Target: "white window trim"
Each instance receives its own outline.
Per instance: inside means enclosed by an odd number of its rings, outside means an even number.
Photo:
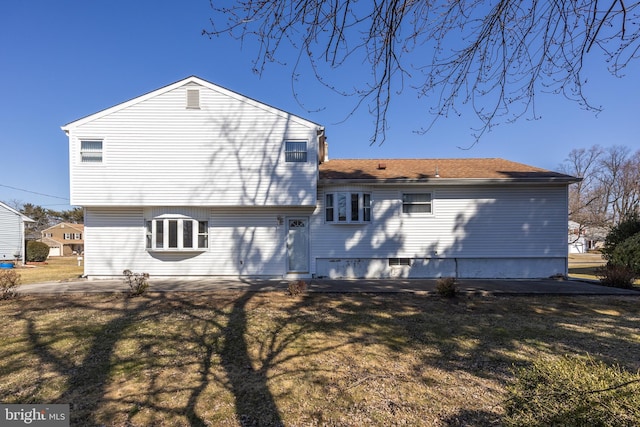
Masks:
[[[95,166],[104,164],[105,160],[105,142],[104,138],[88,137],[78,137],[78,142],[79,164],[84,165]],[[101,142],[100,157],[100,161],[83,161],[84,155],[86,153],[95,153],[98,151],[87,151],[82,149],[82,141]]]
[[[435,196],[435,192],[431,190],[426,190],[420,191],[412,190],[410,191],[401,191],[399,194],[399,207],[400,215],[408,217],[430,217],[435,216],[435,202],[434,204]],[[419,212],[405,213],[403,208],[404,204],[403,197],[406,194],[429,194],[431,198],[429,203],[431,212]],[[426,203],[415,203],[418,204],[428,204]]]
[[[161,215],[151,219],[146,219],[144,225],[144,241],[146,251],[153,252],[206,252],[209,248],[209,220],[196,219],[182,215]],[[184,222],[192,221],[191,239],[193,247],[184,247]],[[170,221],[176,221],[176,247],[169,247],[170,240],[169,225]],[[163,236],[162,247],[158,247],[157,240],[157,226],[160,221],[162,223],[163,231]],[[199,227],[200,223],[206,223],[206,229],[204,233],[199,233]],[[200,236],[205,236],[205,246],[199,246]],[[148,229],[151,224],[151,230]]]
[[[309,159],[309,145],[308,141],[304,140],[285,139],[284,142],[285,162],[291,164],[298,164],[296,163],[304,164],[308,163]],[[304,153],[301,151],[293,151],[289,152],[286,148],[288,143],[305,143],[305,149],[304,154],[305,159],[304,161],[292,160],[287,160],[287,153]]]
[[[373,212],[372,207],[373,203],[373,199],[370,192],[366,191],[329,191],[324,194],[324,213],[324,222],[328,224],[368,224],[372,222],[372,216]],[[344,193],[346,207],[345,220],[339,220],[338,198]],[[353,221],[352,217],[352,195],[358,195],[358,219]],[[365,195],[369,195],[369,204],[368,208],[369,214],[369,219],[365,221],[365,202],[364,204]],[[333,220],[327,220],[327,211],[329,208],[333,209]],[[330,194],[333,198],[333,204],[331,208],[327,204],[327,198]]]

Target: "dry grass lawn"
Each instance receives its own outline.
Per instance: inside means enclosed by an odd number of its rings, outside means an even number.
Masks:
[[[280,293],[221,292],[152,294],[130,299],[122,295],[26,297],[0,302],[0,318],[4,319],[0,340],[0,400],[4,403],[71,403],[71,425],[147,426],[382,425],[424,425],[433,426],[492,425],[500,423],[506,386],[513,380],[512,367],[527,365],[539,357],[555,358],[568,354],[587,355],[636,373],[640,367],[640,300],[636,297],[463,297],[451,300],[406,294],[310,294],[292,298]]]
[[[78,278],[82,275],[84,271],[82,266],[78,266],[77,256],[71,257],[50,257],[45,264],[28,264],[27,266],[15,268],[15,271],[20,274],[21,279],[20,283],[25,284],[58,281],[65,281]]]

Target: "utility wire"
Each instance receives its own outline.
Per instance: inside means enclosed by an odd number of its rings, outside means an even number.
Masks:
[[[6,185],[2,184],[0,184],[1,187],[5,187],[11,189],[25,192],[43,196],[69,201],[69,199],[67,198],[47,194],[23,189]]]

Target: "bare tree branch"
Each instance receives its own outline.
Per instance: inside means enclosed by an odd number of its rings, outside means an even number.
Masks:
[[[427,132],[438,118],[472,111],[479,123],[474,132],[476,139],[501,122],[509,123],[527,115],[536,119],[535,104],[536,94],[542,92],[560,93],[588,110],[599,111],[584,95],[584,60],[596,50],[603,54],[611,72],[617,76],[632,61],[638,58],[640,50],[640,2],[583,0],[468,0],[373,0],[369,2],[346,0],[234,0],[210,1],[213,12],[210,28],[202,32],[210,37],[229,34],[243,41],[251,37],[260,44],[254,64],[254,71],[261,74],[267,65],[292,48],[300,52],[292,70],[292,78],[295,83],[307,65],[321,84],[342,95],[358,97],[354,109],[367,105],[373,117],[375,128],[370,142],[383,143],[388,127],[387,115],[394,95],[409,88],[425,99],[432,117],[422,130]],[[330,71],[362,63],[368,64],[370,71],[360,78],[361,83],[353,87]]]

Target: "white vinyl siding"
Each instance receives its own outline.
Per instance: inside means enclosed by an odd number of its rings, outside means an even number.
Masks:
[[[179,206],[314,206],[316,202],[318,126],[236,95],[232,97],[223,91],[199,87],[200,110],[185,109],[187,86],[182,86],[110,113],[69,128],[70,152],[75,153],[70,159],[71,204],[83,206],[160,206],[169,204]],[[83,167],[79,154],[82,135],[102,135],[109,145],[100,168]],[[294,164],[285,162],[284,141],[306,141],[307,162]]]
[[[22,258],[24,245],[24,222],[21,216],[7,209],[0,205],[0,260],[4,260],[8,261],[14,259],[14,255],[19,254]]]
[[[87,208],[85,226],[85,273],[91,277],[112,277],[121,275],[123,270],[128,268],[135,272],[149,272],[152,278],[167,276],[194,277],[207,276],[238,276],[280,278],[286,273],[286,225],[279,222],[278,217],[293,217],[311,213],[309,209],[251,208],[186,208],[157,207],[153,208]],[[200,219],[207,218],[209,247],[206,251],[183,252],[179,251],[147,251],[147,222],[151,218],[170,214],[187,216]]]
[[[440,187],[434,192],[438,210],[432,216],[402,214],[402,201],[399,197],[405,190],[401,188],[378,187],[370,191],[374,200],[371,224],[364,228],[335,227],[325,222],[325,205],[321,204],[312,219],[312,258],[377,258],[386,260],[390,258],[441,258],[560,257],[566,257],[567,248],[566,239],[567,207],[565,186],[492,186]],[[328,188],[325,192],[335,193],[338,189]],[[411,189],[415,193],[423,193],[418,189]]]

